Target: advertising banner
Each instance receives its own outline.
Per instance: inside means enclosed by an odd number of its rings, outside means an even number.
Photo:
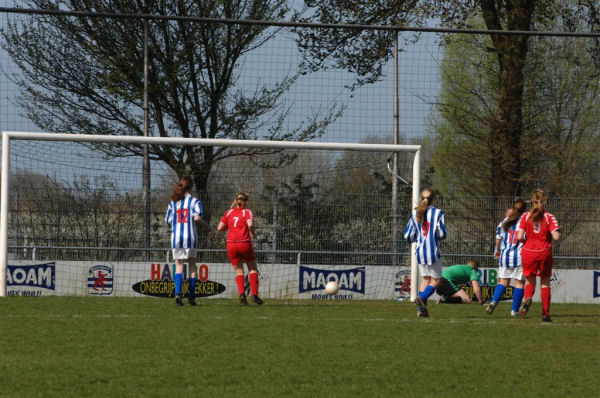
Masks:
[[[26,296],[59,295],[108,297],[115,296],[172,298],[174,289],[173,277],[175,270],[175,263],[137,262],[111,262],[43,261],[37,262],[15,261],[7,266],[7,294]],[[347,300],[370,299],[403,301],[410,298],[411,273],[408,267],[374,266],[357,265],[352,266],[277,264],[259,264],[260,295],[265,298],[328,300]],[[588,270],[554,270],[551,280],[552,301],[558,303],[600,303],[600,271]],[[196,298],[236,298],[238,294],[233,269],[229,263],[202,264],[193,269],[197,276]],[[498,282],[497,269],[480,269],[478,275],[484,298],[489,301]],[[186,264],[183,271],[183,284],[184,296],[188,295],[190,271]],[[339,287],[337,294],[330,296],[325,293],[325,285],[330,281],[335,281]],[[501,300],[512,300],[512,288],[508,287]],[[472,296],[472,287],[464,286],[464,290]],[[540,288],[534,296],[534,301],[539,301]]]

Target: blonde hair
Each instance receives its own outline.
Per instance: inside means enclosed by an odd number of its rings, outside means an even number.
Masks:
[[[520,217],[525,211],[525,202],[521,199],[516,199],[510,209],[511,213],[503,224],[502,227],[503,230],[506,231],[514,224],[515,224]]]
[[[230,207],[232,209],[236,207],[237,207],[237,198],[241,196],[244,197],[244,201],[248,201],[249,199],[249,195],[245,192],[240,191],[238,192],[237,192],[233,201]]]
[[[416,213],[417,222],[421,223],[426,210],[428,206],[432,204],[434,197],[434,192],[430,189],[426,188],[421,191],[421,201],[418,206],[415,207]]]
[[[184,176],[180,178],[180,179],[178,184],[174,188],[171,197],[172,201],[179,201],[184,197],[186,192],[190,192],[194,184],[192,178],[188,176]]]
[[[533,223],[541,220],[545,212],[545,205],[547,200],[547,196],[543,189],[537,189],[532,192],[531,201],[533,206],[530,211],[530,217]]]

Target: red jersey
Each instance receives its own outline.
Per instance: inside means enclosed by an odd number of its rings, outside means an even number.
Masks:
[[[227,242],[239,242],[250,241],[249,229],[247,223],[248,220],[253,220],[253,216],[252,211],[243,207],[239,208],[236,207],[227,211],[223,216],[220,221],[227,226],[228,231],[227,234]]]
[[[530,220],[530,213],[528,212],[521,217],[518,228],[520,230],[525,231],[525,241],[522,250],[525,250],[537,252],[546,251],[552,247],[552,232],[560,228],[557,220],[555,216],[547,212],[544,213],[542,220],[534,223]]]

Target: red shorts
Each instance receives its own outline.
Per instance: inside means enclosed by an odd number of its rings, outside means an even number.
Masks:
[[[247,262],[254,261],[256,257],[252,243],[249,240],[244,242],[227,242],[227,253],[232,265],[236,266],[243,260]]]
[[[526,277],[533,276],[550,277],[552,272],[553,258],[551,250],[548,250],[540,252],[534,252],[526,250],[521,251],[522,260],[523,276]]]

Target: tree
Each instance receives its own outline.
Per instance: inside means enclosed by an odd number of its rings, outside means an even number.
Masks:
[[[295,127],[283,129],[291,104],[285,104],[281,97],[294,83],[299,73],[292,71],[269,85],[258,78],[250,85],[244,83],[239,70],[244,59],[273,36],[276,30],[263,25],[208,24],[177,20],[153,19],[148,23],[150,136],[170,137],[255,139],[304,141],[320,136],[328,124],[340,114],[335,107],[310,115]],[[19,18],[3,29],[4,47],[21,70],[14,78],[24,91],[19,103],[39,128],[48,131],[87,134],[143,135],[143,23],[142,19],[38,15]],[[21,2],[25,8],[92,12],[264,20],[281,20],[289,13],[287,0],[253,0],[241,2],[226,0],[197,1],[191,0],[164,1],[102,0],[91,2],[83,0],[30,0]],[[197,191],[205,192],[214,163],[242,154],[248,155],[274,151],[202,147],[178,147],[151,145],[150,159],[166,162],[178,175],[188,174],[194,177]],[[93,146],[111,157],[144,155],[142,147],[135,145],[105,145]]]
[[[448,40],[440,66],[441,87],[438,94],[436,114],[430,120],[434,156],[432,162],[437,172],[435,180],[435,187],[448,195],[487,196],[495,192],[493,152],[496,145],[492,122],[495,114],[494,102],[498,94],[498,68],[493,55],[486,50],[491,43],[487,36],[461,35]]]
[[[600,99],[600,80],[593,59],[593,53],[587,50],[590,39],[547,37],[531,39],[528,59],[524,68],[525,84],[523,99],[524,114],[521,153],[523,168],[521,183],[528,193],[535,187],[543,186],[552,196],[568,195],[573,196],[593,195],[599,176],[596,157],[592,155],[600,149],[600,115],[596,105]],[[439,117],[434,118],[433,129],[435,147],[434,164],[439,172],[436,186],[453,195],[483,196],[494,191],[495,175],[493,161],[495,144],[494,125],[490,122],[498,89],[495,83],[498,79],[499,71],[493,57],[487,50],[490,44],[486,36],[458,35],[446,46],[441,66],[441,87],[437,109]],[[566,18],[561,17],[545,28],[557,30],[565,29]]]
[[[470,28],[478,15],[488,30],[529,31],[534,27],[567,12],[592,20],[599,15],[595,2],[582,0],[569,4],[536,0],[498,1],[483,0],[471,1],[414,1],[402,2],[390,0],[379,1],[365,0],[306,0],[305,4],[310,8],[310,17],[297,17],[301,20],[321,21],[325,23],[376,24],[390,26],[424,26],[433,19],[438,19],[443,27]],[[490,169],[494,183],[490,188],[490,195],[520,195],[522,188],[523,168],[522,155],[523,119],[523,103],[525,86],[524,69],[529,50],[527,35],[490,34],[490,50],[498,71],[497,92],[494,105],[487,121],[495,140],[491,145]],[[392,45],[395,32],[379,30],[343,29],[339,30],[326,30],[302,31],[297,40],[306,57],[306,67],[312,70],[327,67],[339,67],[358,73],[357,85],[375,81],[381,76],[383,64],[393,56]]]

